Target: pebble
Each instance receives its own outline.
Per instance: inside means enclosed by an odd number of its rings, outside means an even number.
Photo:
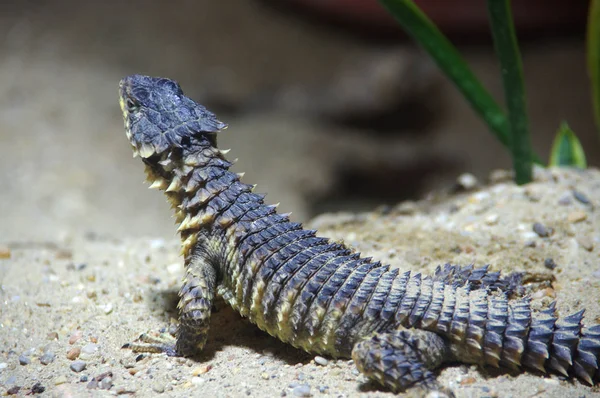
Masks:
[[[564,194],[559,198],[558,203],[560,205],[567,206],[572,204],[572,202],[571,198],[568,194]]]
[[[578,244],[588,251],[592,252],[591,251],[594,249],[594,244],[592,240],[589,236],[581,236],[577,238],[577,240]]]
[[[325,385],[323,386],[319,386],[319,392],[322,393],[326,393],[329,388],[329,387]]]
[[[460,384],[463,385],[468,385],[472,384],[476,382],[476,379],[473,377],[466,377],[460,381]]]
[[[98,349],[98,345],[93,343],[89,343],[87,344],[81,348],[81,352],[82,354],[91,355],[95,353]]]
[[[489,214],[485,219],[485,223],[490,226],[493,225],[497,224],[499,220],[499,216],[496,214]]]
[[[27,365],[31,363],[31,359],[27,356],[24,355],[20,355],[18,359],[20,365],[24,366]]]
[[[58,340],[59,337],[57,332],[51,332],[47,334],[47,339],[50,340]]]
[[[201,366],[197,367],[192,370],[192,376],[196,376],[207,373],[209,371],[212,369],[212,365],[204,365],[206,366]]]
[[[1,363],[0,364],[0,370],[5,369],[8,367],[8,363],[4,362],[3,362]]]
[[[14,386],[10,388],[6,391],[7,396],[8,395],[14,395],[18,394],[21,388],[20,386]]]
[[[99,388],[102,389],[107,390],[111,388],[113,384],[113,380],[112,377],[106,377],[102,379],[99,384]]]
[[[315,356],[314,360],[316,364],[323,366],[327,366],[328,365],[328,361],[326,358],[319,356]]]
[[[157,393],[162,394],[160,393],[164,393],[165,389],[164,383],[158,382],[157,382],[152,385],[152,390]],[[193,383],[193,378],[192,381]]]
[[[492,171],[489,175],[489,181],[494,184],[503,181],[511,180],[512,178],[512,174],[510,171],[499,169],[497,169]]]
[[[50,351],[46,351],[39,359],[41,364],[46,365],[47,365],[53,362],[55,358],[55,354],[54,353]]]
[[[99,385],[98,379],[94,378],[93,379],[89,381],[89,382],[86,386],[87,389],[97,389]]]
[[[261,378],[265,380],[269,380],[270,377],[269,377],[268,373],[264,372],[262,372],[260,376],[261,376]]]
[[[61,375],[54,379],[54,383],[55,385],[59,385],[63,384],[67,382],[67,379],[65,375]]]
[[[86,368],[87,364],[86,362],[80,360],[76,360],[70,364],[70,369],[73,371],[78,373],[82,371]]]
[[[36,394],[40,394],[44,392],[46,388],[40,383],[42,382],[38,382],[34,384],[31,389],[31,393]]]
[[[551,234],[552,230],[551,228],[547,228],[544,224],[537,222],[533,224],[533,231],[540,237],[547,237]]]
[[[204,378],[198,377],[192,377],[191,380],[192,384],[195,385],[199,385],[204,384],[205,380]]]
[[[78,330],[72,332],[70,336],[69,335],[68,343],[72,345],[73,344],[79,340],[82,336],[83,335],[82,331]]]
[[[311,395],[310,390],[310,386],[307,384],[302,384],[293,388],[292,393],[294,396],[301,397],[310,397]]]
[[[479,203],[490,198],[491,194],[488,192],[483,191],[472,195],[468,198],[468,201],[473,204]]]
[[[112,303],[107,303],[106,305],[102,306],[102,308],[103,312],[107,315],[111,313],[113,311],[113,307]]]
[[[582,211],[575,211],[573,212],[572,212],[568,215],[567,220],[572,223],[577,223],[583,221],[587,219],[587,213],[586,213]]]
[[[474,188],[478,185],[478,181],[476,177],[473,175],[469,173],[464,173],[457,178],[457,184],[461,187],[466,190],[470,190]]]
[[[588,205],[591,203],[587,196],[581,192],[576,190],[573,190],[572,192],[575,199],[579,201],[580,203]]]
[[[414,202],[408,201],[404,201],[395,207],[394,211],[399,214],[402,215],[410,215],[414,214],[417,210],[417,206]]]
[[[72,360],[74,360],[78,358],[81,352],[81,349],[78,347],[73,347],[68,351],[66,355],[67,359]]]
[[[552,258],[546,258],[544,262],[544,266],[549,269],[552,270],[553,270],[558,266]]]
[[[5,246],[0,246],[0,259],[7,259],[11,258],[11,249]]]

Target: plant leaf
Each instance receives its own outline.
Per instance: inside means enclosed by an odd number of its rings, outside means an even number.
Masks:
[[[559,128],[555,137],[551,151],[549,166],[568,166],[580,168],[587,168],[586,158],[581,143],[566,122],[563,122]]]
[[[482,118],[490,130],[503,145],[510,150],[509,122],[505,113],[471,70],[452,43],[443,35],[435,25],[420,9],[413,1],[409,0],[378,0],[400,24],[407,34],[413,38],[433,59],[438,65],[442,71],[455,85],[478,115]],[[531,155],[534,162],[542,164],[541,159],[533,152]]]
[[[529,133],[525,91],[523,80],[522,65],[510,4],[510,0],[487,0],[487,5],[491,30],[497,55],[500,61],[505,100],[508,111],[508,118],[510,126],[510,147],[515,173],[515,180],[517,184],[524,184],[532,181],[532,156],[531,141]]]
[[[591,82],[592,98],[593,108],[596,125],[599,135],[600,133],[600,0],[590,0],[588,16],[587,35],[587,51],[588,71]]]

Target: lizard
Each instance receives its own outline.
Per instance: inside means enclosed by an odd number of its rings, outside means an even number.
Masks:
[[[263,195],[254,192],[254,186],[242,182],[243,174],[230,171],[232,163],[225,158],[227,151],[217,148],[217,135],[228,127],[211,112],[185,95],[177,82],[166,78],[132,75],[120,80],[119,93],[126,134],[134,154],[143,160],[150,187],[163,190],[175,211],[186,273],[179,294],[179,324],[175,336],[168,339],[146,337],[143,342],[125,345],[137,351],[158,352],[188,357],[202,351],[207,339],[213,302],[218,294],[235,310],[272,336],[308,352],[338,358],[352,358],[361,373],[393,392],[402,392],[410,388],[439,389],[435,371],[444,363],[457,362],[519,370],[525,368],[544,373],[551,371],[594,385],[599,381],[600,325],[583,326],[584,310],[559,318],[554,304],[534,313],[527,295],[509,295],[520,284],[519,279],[483,268],[463,267],[447,264],[430,276],[394,268],[360,255],[342,243],[332,241],[290,220],[289,214],[278,214],[277,206],[265,204]]]

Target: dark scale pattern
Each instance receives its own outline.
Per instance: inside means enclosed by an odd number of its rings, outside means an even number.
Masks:
[[[529,299],[521,296],[520,275],[501,276],[485,267],[443,265],[431,276],[399,271],[353,252],[345,246],[328,240],[277,213],[276,206],[264,205],[264,195],[253,193],[253,187],[240,181],[240,175],[230,172],[231,163],[217,147],[217,134],[226,127],[208,110],[185,96],[178,84],[170,80],[136,75],[124,79],[120,85],[120,100],[127,136],[135,154],[142,158],[151,187],[164,190],[176,212],[186,269],[185,278],[180,293],[180,324],[175,344],[131,345],[137,350],[161,351],[178,355],[194,355],[202,349],[209,335],[210,315],[215,294],[220,294],[238,311],[271,335],[308,351],[339,357],[352,357],[360,371],[393,391],[402,391],[412,386],[437,388],[434,371],[443,363],[455,361],[515,369],[525,367],[544,372],[551,370],[594,384],[599,380],[600,325],[583,326],[583,311],[559,319],[553,305],[536,314],[532,313]]]

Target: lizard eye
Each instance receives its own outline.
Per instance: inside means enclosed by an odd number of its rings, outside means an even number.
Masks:
[[[129,113],[132,113],[138,110],[139,108],[139,104],[136,103],[133,99],[129,98],[127,98],[126,101],[126,108]]]

